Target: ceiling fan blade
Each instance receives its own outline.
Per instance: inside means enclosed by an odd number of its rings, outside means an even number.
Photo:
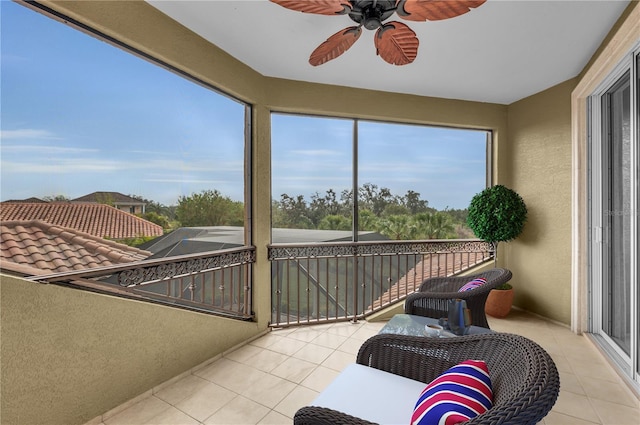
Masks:
[[[352,7],[348,0],[270,0],[270,1],[288,9],[308,13],[326,15],[337,15],[346,14],[351,11]]]
[[[360,26],[353,26],[341,30],[330,37],[313,51],[309,59],[309,63],[314,66],[318,66],[336,58],[349,49],[358,39],[361,35],[362,31]]]
[[[486,0],[398,0],[396,12],[403,19],[414,21],[424,21],[428,20],[432,21],[448,19],[467,13],[473,8],[477,8],[486,2]]]
[[[413,62],[417,55],[419,41],[413,30],[406,25],[396,21],[392,21],[379,28],[375,35],[374,40],[377,53],[382,59],[391,64],[396,65],[405,65]]]

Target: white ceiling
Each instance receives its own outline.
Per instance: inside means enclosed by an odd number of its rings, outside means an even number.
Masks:
[[[401,66],[389,65],[376,55],[373,39],[374,31],[365,30],[353,47],[336,59],[318,67],[309,66],[308,57],[317,46],[339,30],[354,24],[347,15],[331,16],[307,14],[286,9],[267,0],[203,1],[177,0],[146,0],[153,6],[265,76],[428,96],[507,104],[543,90],[578,75],[628,4],[629,0],[583,1],[557,1],[492,0],[462,16],[446,20],[421,22],[403,21],[414,30],[420,41],[418,56],[412,64]],[[394,14],[388,21],[401,20]]]

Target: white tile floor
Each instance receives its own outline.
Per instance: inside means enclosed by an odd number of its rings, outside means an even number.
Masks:
[[[338,374],[347,364],[354,362],[356,354],[362,342],[379,331],[384,324],[361,321],[357,324],[343,323],[276,330],[236,350],[204,367],[177,379],[97,418],[90,423],[108,425],[133,424],[291,424],[294,413],[301,407],[310,403]],[[533,339],[546,349],[555,361],[561,377],[561,393],[553,409],[543,422],[547,425],[569,424],[640,424],[640,402],[623,383],[586,337],[575,335],[565,328],[519,311],[512,311],[506,319],[490,319],[490,326],[497,331],[517,333]]]

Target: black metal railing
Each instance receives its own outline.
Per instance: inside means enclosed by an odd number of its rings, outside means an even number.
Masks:
[[[255,247],[239,248],[150,260],[73,272],[31,277],[30,280],[78,287],[104,293],[154,302],[172,306],[244,319],[252,319],[251,266],[255,261]]]
[[[272,262],[271,325],[275,327],[362,318],[401,300],[416,289],[425,278],[454,275],[493,258],[492,246],[480,240],[429,240],[425,241],[381,241],[375,242],[304,244],[273,244],[268,247],[268,259]],[[252,265],[256,262],[255,246],[143,261],[94,269],[31,277],[30,280],[75,287],[115,295],[246,320],[253,318],[252,301]]]
[[[429,240],[425,241],[395,241],[344,243],[300,244],[274,244],[269,246],[268,257],[272,264],[272,316],[271,325],[275,327],[343,320],[353,320],[362,318],[403,299],[417,288],[426,278],[453,275],[493,258],[493,245],[480,240]]]

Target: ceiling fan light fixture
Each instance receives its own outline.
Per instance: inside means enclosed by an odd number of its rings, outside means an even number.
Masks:
[[[314,50],[309,59],[310,65],[317,66],[334,59],[342,54],[352,46],[361,34],[361,27],[371,30],[378,29],[374,39],[377,54],[388,63],[395,65],[405,65],[413,62],[416,58],[419,41],[414,31],[406,25],[397,21],[384,23],[390,16],[397,12],[399,18],[412,21],[440,20],[452,18],[466,13],[484,4],[487,0],[313,0],[269,0],[285,8],[301,12],[325,15],[347,14],[359,26],[346,28],[334,34]]]
[[[363,20],[362,24],[365,28],[369,30],[373,30],[379,28],[382,24],[381,20],[377,17],[373,16],[374,17],[368,17]]]

